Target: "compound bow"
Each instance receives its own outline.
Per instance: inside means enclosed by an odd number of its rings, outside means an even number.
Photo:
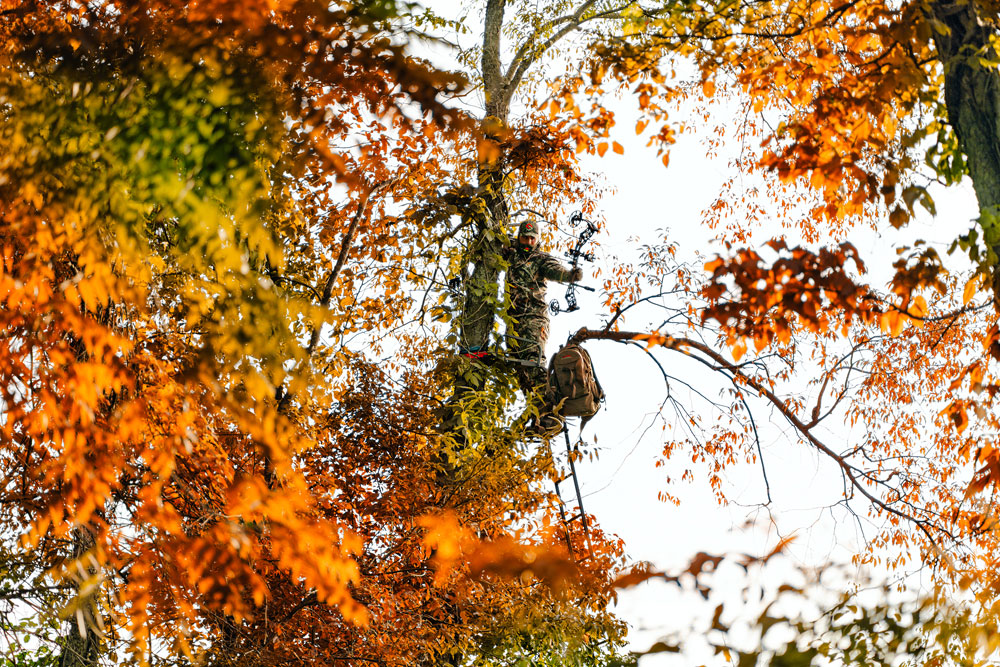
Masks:
[[[572,260],[571,269],[578,269],[581,259],[592,263],[594,259],[593,253],[582,251],[584,247],[598,230],[597,224],[589,220],[584,219],[581,212],[577,211],[570,216],[570,223],[574,228],[582,222],[586,222],[586,227],[581,231],[573,248],[564,254]],[[575,283],[569,283],[565,295],[567,305],[564,309],[558,299],[553,299],[549,305],[550,312],[554,315],[564,312],[572,312],[579,309],[576,294],[577,287],[593,292],[594,288],[589,287]]]

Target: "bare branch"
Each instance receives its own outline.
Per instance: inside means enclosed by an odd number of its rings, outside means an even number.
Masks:
[[[396,182],[399,178],[383,181],[372,186],[363,192],[356,212],[345,234],[337,260],[333,269],[325,284],[319,306],[326,307],[330,301],[334,284],[345,263],[361,220],[366,212],[371,196],[377,192],[390,186]],[[318,342],[319,334],[319,326],[313,329],[307,351],[307,355],[311,356]]]

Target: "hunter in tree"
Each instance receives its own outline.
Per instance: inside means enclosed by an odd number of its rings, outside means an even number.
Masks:
[[[510,305],[508,312],[512,327],[507,335],[509,357],[515,361],[519,384],[529,402],[541,395],[545,380],[544,346],[548,336],[549,326],[545,294],[546,281],[553,280],[564,282],[576,282],[583,276],[580,267],[568,269],[552,256],[538,249],[539,229],[537,221],[525,221],[519,226],[517,237],[505,251],[504,257],[508,264],[506,283]],[[539,417],[536,426],[540,433],[558,432],[562,427],[561,419],[546,409]]]

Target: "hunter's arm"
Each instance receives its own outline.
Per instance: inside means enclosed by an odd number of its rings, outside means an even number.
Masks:
[[[574,282],[574,270],[563,266],[560,262],[550,255],[543,253],[543,257],[540,267],[540,274],[547,280],[553,280],[561,282]]]

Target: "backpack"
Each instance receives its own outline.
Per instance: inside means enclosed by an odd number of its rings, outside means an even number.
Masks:
[[[584,417],[584,424],[599,410],[605,394],[594,373],[592,360],[586,350],[578,344],[569,344],[560,348],[549,363],[547,383],[545,396],[548,403],[563,417],[574,416]]]

